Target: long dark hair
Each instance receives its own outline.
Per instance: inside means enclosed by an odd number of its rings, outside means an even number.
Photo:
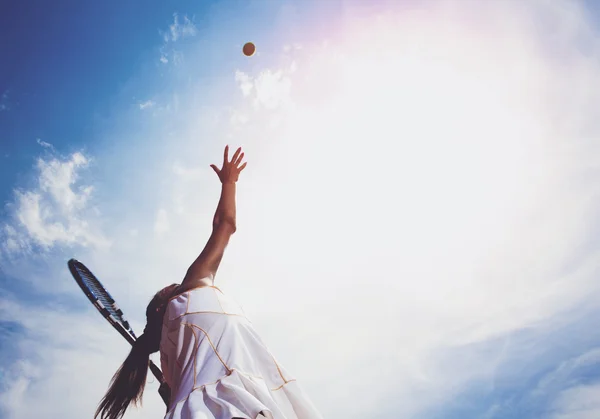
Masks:
[[[94,418],[107,419],[118,419],[122,417],[131,403],[135,405],[140,404],[145,386],[150,355],[159,350],[163,318],[166,304],[168,298],[162,290],[155,295],[148,305],[146,312],[147,323],[143,333],[136,341],[129,354],[112,379],[108,390],[97,408]]]

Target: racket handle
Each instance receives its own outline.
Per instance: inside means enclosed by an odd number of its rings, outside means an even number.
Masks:
[[[150,359],[149,366],[153,374],[161,384],[162,383],[164,382],[164,378],[162,373],[158,367]]]
[[[166,406],[167,412],[169,408],[170,392],[171,394],[171,392],[169,387],[167,383],[163,382],[159,387],[158,391]]]
[[[149,364],[150,369],[159,382],[161,383],[158,391],[160,395],[168,409],[170,398],[170,389],[168,385],[164,379],[163,375],[159,368],[153,363],[155,362],[150,361]]]

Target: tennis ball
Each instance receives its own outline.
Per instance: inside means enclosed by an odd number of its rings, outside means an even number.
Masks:
[[[243,47],[243,54],[249,57],[253,55],[255,53],[256,49],[255,45],[251,42],[247,42]]]

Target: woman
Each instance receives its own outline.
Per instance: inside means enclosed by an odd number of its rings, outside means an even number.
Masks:
[[[122,417],[131,402],[138,403],[141,399],[146,379],[150,354],[160,350],[162,368],[166,383],[170,389],[170,401],[165,419],[230,419],[234,418],[305,419],[317,419],[321,416],[293,379],[275,360],[256,333],[239,306],[214,286],[214,278],[231,235],[236,231],[235,191],[240,172],[247,166],[242,162],[244,154],[239,147],[230,161],[226,146],[222,168],[211,165],[222,183],[221,195],[213,221],[213,231],[204,249],[189,268],[181,284],[173,284],[159,291],[150,302],[146,310],[147,322],[144,332],[136,342],[127,358],[113,378],[109,389],[99,406],[94,418],[117,419]]]

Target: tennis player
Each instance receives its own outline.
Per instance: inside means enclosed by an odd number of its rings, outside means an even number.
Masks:
[[[236,230],[236,183],[246,163],[241,164],[245,155],[239,147],[230,160],[226,146],[222,167],[211,166],[218,176],[222,186],[220,199],[213,220],[213,231],[204,249],[189,268],[181,284],[172,284],[159,291],[150,302],[146,311],[147,323],[143,333],[133,346],[129,355],[113,377],[108,391],[100,403],[95,416],[104,419],[120,419],[131,403],[137,404],[141,399],[146,380],[150,353],[160,351],[162,371],[170,391],[170,400],[165,419],[231,419],[235,418],[302,419],[317,419],[322,417],[294,379],[275,359],[256,332],[238,304],[214,286],[214,279],[229,240]]]

